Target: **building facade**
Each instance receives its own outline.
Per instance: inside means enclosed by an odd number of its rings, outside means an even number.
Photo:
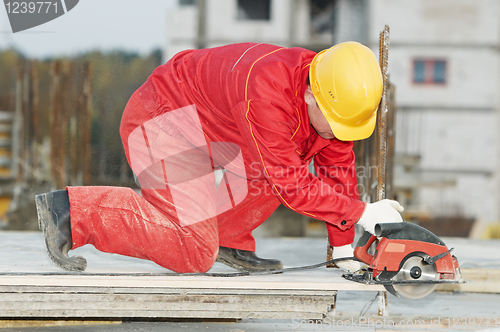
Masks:
[[[379,33],[387,23],[391,30],[389,58],[390,81],[396,86],[397,116],[395,186],[400,200],[411,210],[423,211],[432,216],[460,215],[491,222],[500,220],[499,202],[500,198],[499,159],[500,142],[497,128],[499,124],[499,98],[500,22],[497,17],[500,12],[500,2],[496,0],[209,0],[180,0],[169,15],[168,42],[164,53],[166,61],[176,53],[185,49],[217,46],[237,42],[261,42],[287,46],[299,46],[318,51],[345,40],[361,41],[378,53]]]
[[[377,33],[385,23],[391,27],[389,62],[390,79],[397,89],[397,104],[396,151],[400,160],[406,160],[406,166],[399,162],[394,184],[400,188],[413,187],[413,206],[434,216],[450,216],[457,215],[479,219],[485,222],[500,221],[499,201],[500,192],[498,152],[500,148],[498,132],[499,118],[499,82],[500,2],[493,0],[372,0],[369,9],[370,14],[369,43],[374,47],[378,41]],[[405,167],[413,172],[404,172]]]

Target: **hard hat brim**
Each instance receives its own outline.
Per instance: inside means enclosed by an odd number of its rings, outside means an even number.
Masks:
[[[330,120],[326,115],[320,105],[320,108],[328,122],[330,126],[335,137],[340,140],[345,141],[351,141],[362,140],[367,138],[371,136],[374,130],[376,124],[377,114],[377,109],[371,118],[362,125],[350,126],[337,122]]]

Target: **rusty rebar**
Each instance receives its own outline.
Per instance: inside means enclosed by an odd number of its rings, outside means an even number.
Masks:
[[[383,86],[382,97],[379,105],[377,117],[378,125],[378,143],[377,178],[377,201],[384,199],[386,196],[385,188],[387,149],[387,132],[388,110],[387,103],[388,81],[388,60],[389,38],[389,27],[387,24],[384,30],[380,33],[379,46],[379,58],[383,81]]]

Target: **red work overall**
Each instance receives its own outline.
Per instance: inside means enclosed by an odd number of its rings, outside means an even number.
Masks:
[[[120,131],[128,162],[141,184],[141,196],[129,188],[109,187],[69,187],[73,249],[91,243],[97,250],[151,260],[164,267],[179,272],[206,272],[216,260],[219,246],[255,251],[255,242],[251,232],[269,217],[280,203],[297,212],[326,222],[330,243],[339,246],[353,243],[354,224],[360,217],[366,205],[358,200],[352,143],[320,138],[310,124],[304,97],[309,67],[315,53],[301,48],[281,48],[273,45],[245,43],[210,49],[183,51],[156,69],[144,85],[133,94],[124,111]],[[221,170],[224,175],[217,186],[213,170]],[[317,176],[309,173],[308,166],[313,157]]]

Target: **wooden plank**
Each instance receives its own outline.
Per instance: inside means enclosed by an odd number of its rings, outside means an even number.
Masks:
[[[78,274],[56,275],[0,275],[0,317],[94,317],[105,318],[128,317],[199,318],[281,318],[320,319],[335,307],[337,289],[352,290],[381,290],[382,286],[369,286],[357,283],[339,280],[334,271],[324,269],[315,271],[299,271],[286,274],[233,277],[192,276],[174,275],[144,276],[132,275],[92,275]]]
[[[13,293],[62,293],[66,294],[71,293],[101,293],[106,292],[112,294],[139,294],[143,293],[152,294],[166,294],[164,293],[191,295],[201,294],[205,295],[218,294],[237,294],[244,292],[248,294],[273,296],[290,295],[290,290],[285,289],[281,290],[271,289],[226,289],[222,288],[214,289],[190,288],[162,288],[158,287],[154,288],[133,288],[115,287],[111,288],[95,287],[61,287],[53,286],[49,287],[29,286],[0,286],[0,293],[4,294]],[[317,290],[300,290],[300,294],[304,296],[310,295],[311,296],[319,294]],[[327,295],[333,295],[336,291],[327,290],[327,291],[322,290],[320,294]]]
[[[74,275],[50,276],[37,275],[21,276],[12,276],[0,275],[0,286],[63,286],[74,287],[78,286],[93,287],[147,287],[219,289],[223,288],[256,289],[279,289],[292,291],[297,290],[355,290],[384,291],[385,287],[378,285],[370,285],[340,280],[333,275],[329,278],[313,278],[311,273],[305,276],[291,272],[287,275],[248,276],[236,277],[185,276],[135,276],[131,275],[115,276],[96,276]]]
[[[177,318],[181,317],[220,318],[322,318],[324,313],[334,306],[336,291],[303,291],[297,290],[291,294],[287,290],[245,289],[214,289],[208,290],[204,289],[174,288],[170,287],[162,288],[151,287],[131,288],[97,287],[92,288],[59,286],[44,287],[36,286],[0,286],[0,317],[97,317],[102,318],[125,317],[152,317]]]
[[[180,310],[184,311],[195,310],[218,310],[224,306],[226,311],[272,311],[278,308],[286,308],[286,312],[302,312],[306,308],[311,311],[325,311],[328,304],[333,304],[334,300],[333,296],[323,295],[308,296],[292,295],[276,295],[272,296],[262,295],[238,294],[229,295],[225,294],[207,295],[153,294],[113,294],[105,293],[97,294],[75,293],[60,294],[40,293],[24,293],[16,294],[12,293],[0,299],[0,311],[12,309],[23,310],[63,310],[70,308],[81,310],[98,310],[108,308],[115,310],[127,310],[131,309],[142,311]]]
[[[122,324],[122,319],[110,320],[95,320],[95,321],[87,319],[63,320],[59,319],[53,320],[43,319],[45,320],[37,319],[29,319],[23,318],[18,320],[10,319],[0,319],[0,328],[21,328],[44,327],[67,326],[76,326],[101,325]]]
[[[209,290],[201,289],[171,288],[135,289],[129,290],[110,288],[81,288],[77,289],[65,287],[59,287],[59,290],[54,291],[54,287],[44,288],[46,287],[28,287],[5,289],[5,287],[0,287],[0,291],[3,295],[1,301],[8,299],[16,299],[24,297],[28,294],[45,293],[55,297],[63,297],[69,294],[85,294],[91,297],[97,294],[106,294],[115,296],[134,294],[134,296],[151,295],[191,296],[214,296],[223,295],[225,296],[245,294],[246,295],[267,297],[305,296],[315,296],[319,295],[332,296],[336,294],[336,291],[298,291],[292,292],[284,290],[280,291],[272,290],[235,289],[215,289]]]
[[[214,311],[170,311],[166,310],[141,312],[139,313],[135,310],[116,311],[108,309],[82,311],[73,309],[68,309],[61,312],[48,312],[44,310],[32,311],[23,315],[19,315],[17,311],[9,310],[5,311],[3,317],[39,317],[62,318],[73,318],[77,317],[86,318],[117,318],[121,317],[140,318],[187,318],[200,319],[204,318],[219,319],[241,319],[245,318],[260,319],[323,319],[323,312],[312,312],[292,313],[278,310],[270,312],[254,311],[229,312],[224,310]]]

